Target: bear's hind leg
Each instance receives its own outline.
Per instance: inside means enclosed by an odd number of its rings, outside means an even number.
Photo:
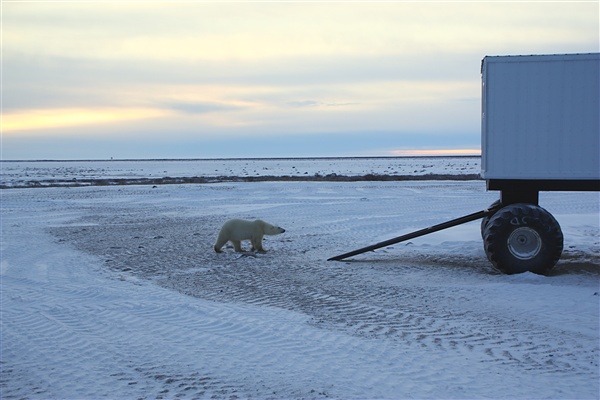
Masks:
[[[222,253],[222,251],[221,249],[223,246],[227,241],[223,241],[219,238],[215,244],[214,247],[215,252],[220,253]]]
[[[226,244],[228,240],[227,235],[222,228],[221,231],[220,231],[214,247],[215,252],[219,253],[223,253],[222,252],[221,248]]]
[[[232,244],[233,243],[235,251],[238,252],[243,252],[243,250],[241,246],[241,241],[237,240],[231,240]]]

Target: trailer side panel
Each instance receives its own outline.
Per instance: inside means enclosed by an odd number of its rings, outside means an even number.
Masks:
[[[482,177],[487,180],[596,180],[600,178],[600,54],[574,54],[568,55],[519,56],[485,57],[482,67]]]

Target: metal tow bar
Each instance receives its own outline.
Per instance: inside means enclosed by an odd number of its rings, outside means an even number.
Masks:
[[[340,261],[344,259],[380,248],[415,238],[439,231],[445,229],[469,222],[486,217],[486,216],[494,214],[500,207],[490,207],[490,208],[471,214],[439,224],[420,230],[407,234],[385,241],[333,257],[330,258],[326,261]]]

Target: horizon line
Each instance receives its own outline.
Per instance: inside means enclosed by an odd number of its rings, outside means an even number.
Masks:
[[[171,158],[122,158],[74,159],[6,159],[0,159],[0,162],[114,162],[125,161],[129,162],[142,161],[200,161],[223,160],[293,160],[328,159],[332,160],[337,159],[364,159],[407,158],[452,158],[475,157],[480,157],[482,154],[415,154],[402,155],[398,154],[394,155],[366,156],[308,156],[286,157],[193,157]]]

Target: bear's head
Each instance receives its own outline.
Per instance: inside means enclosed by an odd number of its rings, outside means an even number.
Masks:
[[[274,226],[269,224],[265,226],[265,231],[263,232],[267,235],[276,235],[281,234],[285,232],[285,229],[281,228],[282,227]]]

